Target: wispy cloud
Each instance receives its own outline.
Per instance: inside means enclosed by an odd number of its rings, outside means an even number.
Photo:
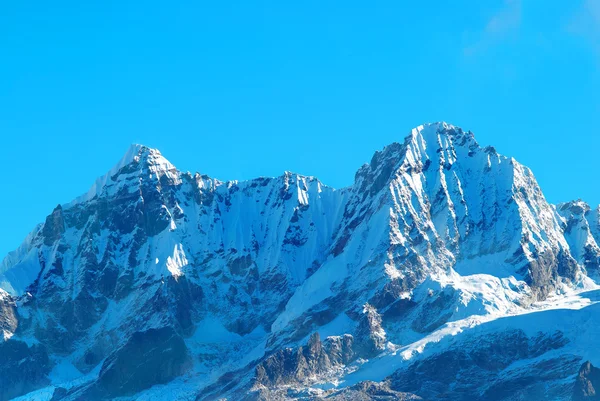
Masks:
[[[464,48],[465,55],[469,56],[484,51],[518,31],[520,27],[522,18],[522,0],[504,0],[502,7],[489,19],[482,31],[477,33],[477,38]]]
[[[501,10],[490,19],[485,28],[485,33],[489,35],[503,35],[519,27],[521,20],[521,0],[505,0],[505,6]]]
[[[574,34],[580,35],[588,39],[595,48],[600,51],[600,0],[584,0],[580,8],[575,13],[569,22],[567,29],[570,32]]]

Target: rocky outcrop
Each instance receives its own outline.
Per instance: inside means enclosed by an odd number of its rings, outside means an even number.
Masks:
[[[6,401],[40,388],[50,383],[50,381],[47,376],[52,366],[44,346],[39,344],[30,346],[23,342],[13,340],[9,340],[4,342],[0,342],[0,401]]]
[[[359,319],[359,324],[356,333],[357,340],[355,347],[355,352],[363,358],[370,358],[376,355],[385,349],[386,341],[386,334],[382,326],[382,321],[381,317],[375,308],[369,304],[365,304],[363,308],[362,314]]]
[[[387,382],[380,383],[365,381],[336,393],[328,396],[322,398],[329,401],[404,401],[421,401],[425,399],[413,394],[392,390]]]
[[[575,387],[574,385],[573,401],[594,400],[600,399],[600,370],[592,365],[590,361],[586,361],[581,367],[576,378]]]
[[[6,339],[10,338],[16,330],[18,325],[16,306],[15,301],[7,293],[0,289],[0,343]]]
[[[45,223],[42,230],[42,234],[44,239],[44,245],[52,245],[54,242],[59,240],[65,231],[65,224],[62,206],[58,205],[53,211],[46,219]]]
[[[457,346],[413,364],[406,369],[396,372],[390,379],[392,388],[413,393],[427,399],[455,401],[480,400],[479,399],[504,401],[520,398],[513,398],[518,393],[526,399],[546,400],[561,399],[547,392],[543,383],[553,380],[562,380],[569,377],[573,368],[580,361],[576,356],[566,355],[555,358],[550,358],[537,362],[535,358],[562,347],[568,342],[561,333],[531,337],[519,330],[508,330],[503,332],[463,340]],[[512,362],[532,360],[532,365],[520,372],[514,372],[510,375],[501,374]]]
[[[585,268],[590,276],[597,278],[600,273],[600,246],[597,245],[600,238],[598,228],[598,210],[592,210],[590,206],[581,200],[558,204],[557,209],[557,213],[562,217],[564,226],[564,234],[569,244],[571,254],[578,263]]]
[[[354,341],[354,336],[347,334],[343,334],[345,335],[328,337],[325,341],[325,348],[330,361],[334,365],[347,365],[356,359],[358,354],[355,350]]]
[[[339,391],[332,390],[328,391],[321,391],[313,389],[304,390],[289,388],[284,390],[263,388],[253,392],[245,396],[242,401],[349,401],[424,401],[424,399],[414,394],[392,390],[387,382],[378,383],[369,381],[365,381]]]
[[[116,351],[104,362],[100,371],[97,383],[88,393],[89,398],[109,398],[131,395],[157,384],[164,384],[181,374],[191,367],[191,358],[183,339],[171,328],[166,327],[159,329],[151,329],[144,332],[136,332],[122,348]]]
[[[313,333],[306,345],[296,348],[286,348],[275,353],[267,358],[255,368],[255,386],[271,387],[276,386],[306,383],[320,376],[331,373],[333,368],[341,368],[355,359],[355,353],[353,349],[353,338],[349,335],[327,338],[323,343],[318,333]]]

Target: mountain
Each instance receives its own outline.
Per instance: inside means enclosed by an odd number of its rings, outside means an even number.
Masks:
[[[547,202],[530,169],[490,147],[480,147],[473,134],[444,122],[415,127],[402,142],[388,145],[357,171],[353,185],[339,190],[328,187],[315,178],[287,172],[278,177],[225,182],[203,175],[179,171],[155,149],[133,144],[119,163],[72,203],[57,206],[0,265],[0,401],[17,397],[21,400],[218,400],[478,400],[551,400],[592,399],[600,382],[593,364],[600,364],[600,352],[596,352],[598,287],[600,259],[600,213],[580,200],[554,206]]]

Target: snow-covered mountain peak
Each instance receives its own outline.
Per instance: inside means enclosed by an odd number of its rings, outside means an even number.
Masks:
[[[501,155],[491,146],[481,148],[472,132],[444,123],[432,123],[413,128],[402,144],[394,143],[375,153],[370,163],[363,166],[357,173],[354,188],[358,193],[357,201],[349,203],[348,215],[355,219],[353,225],[380,210],[389,214],[392,243],[401,244],[400,260],[410,257],[421,258],[428,252],[432,252],[426,266],[436,265],[443,269],[452,266],[461,274],[481,273],[483,265],[486,273],[500,277],[516,276],[540,289],[539,297],[543,298],[558,282],[558,274],[572,280],[577,273],[577,265],[568,252],[568,245],[561,231],[561,223],[546,200],[531,171],[511,158]],[[488,257],[495,262],[479,265],[474,271],[472,261],[483,256]],[[545,255],[544,266],[532,266],[540,254]]]
[[[118,163],[109,170],[105,177],[115,180],[119,174],[123,173],[128,174],[132,172],[148,172],[161,175],[171,171],[176,170],[175,166],[168,161],[161,153],[158,149],[151,148],[147,146],[138,144],[132,144]]]
[[[558,210],[563,211],[568,211],[573,214],[578,215],[583,215],[591,210],[590,206],[584,201],[581,199],[560,203],[557,206]]]
[[[119,162],[110,170],[117,170],[124,166],[133,162],[135,158],[139,156],[142,152],[149,150],[147,146],[140,144],[133,143],[135,144],[131,144]],[[153,151],[158,152],[158,149]]]
[[[458,157],[457,152],[459,148],[465,150],[465,156],[473,156],[474,151],[481,149],[472,132],[468,131],[464,131],[460,128],[443,122],[422,125],[413,129],[410,135],[406,138],[405,143],[411,152],[413,157],[417,159],[434,159],[439,157],[443,157],[445,161],[453,162]]]
[[[411,134],[425,130],[431,130],[435,132],[439,131],[450,130],[454,130],[460,128],[452,124],[448,123],[444,121],[438,121],[436,122],[424,123],[412,129]]]
[[[405,173],[409,174],[436,171],[440,168],[447,170],[457,161],[465,165],[465,169],[471,171],[474,157],[479,154],[475,163],[490,166],[493,161],[510,162],[508,158],[501,156],[491,147],[481,149],[472,132],[463,130],[459,127],[443,122],[435,122],[421,125],[412,129],[402,143],[396,142],[384,147],[381,151],[376,151],[370,162],[362,166],[357,173],[355,178],[356,186],[362,190],[370,190],[372,194],[384,188],[389,181]]]
[[[472,132],[463,130],[459,127],[443,122],[421,124],[411,130],[402,143],[396,142],[384,147],[381,151],[375,152],[370,164],[362,167],[373,170],[382,165],[387,165],[386,170],[392,169],[390,161],[398,164],[394,167],[399,168],[402,164],[413,167],[418,165],[422,167],[429,160],[440,158],[443,163],[447,161],[451,163],[458,158],[457,148],[465,149],[464,156],[473,156],[474,152],[481,149]],[[492,147],[484,149],[488,154],[496,154]]]
[[[443,122],[437,122],[435,123],[429,123],[417,126],[411,130],[410,134],[406,137],[405,142],[406,143],[414,141],[425,142],[432,146],[435,144],[443,144],[448,143],[448,141],[454,142],[463,140],[463,138],[474,140],[473,132],[467,131],[463,131],[463,129],[457,126]]]
[[[174,173],[178,170],[167,159],[163,157],[159,150],[138,144],[132,144],[127,150],[122,158],[105,174],[97,179],[88,192],[68,204],[63,206],[67,208],[90,200],[102,194],[103,190],[110,186],[114,186],[121,178],[127,181],[131,181],[134,175],[142,179],[159,179],[167,174],[170,178],[174,178]]]
[[[137,163],[141,163],[146,166],[152,171],[156,172],[161,171],[166,171],[176,169],[166,158],[164,158],[159,150],[142,145],[131,145],[133,146],[129,149],[133,148],[135,152],[131,160],[126,164]],[[127,152],[124,159],[130,155],[130,152]]]

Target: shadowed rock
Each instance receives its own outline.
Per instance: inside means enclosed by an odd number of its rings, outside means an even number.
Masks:
[[[45,347],[41,345],[34,345],[29,348],[25,342],[10,340],[0,344],[0,401],[6,401],[18,396],[22,395],[42,387],[50,383],[47,376],[52,366],[48,357]]]
[[[600,399],[600,369],[593,366],[590,361],[586,361],[581,367],[577,376],[574,389],[573,399],[574,401],[587,400],[596,400]]]
[[[90,393],[90,397],[108,398],[133,394],[157,384],[163,384],[182,374],[191,366],[188,351],[182,338],[170,326],[159,329],[151,329],[144,332],[136,332],[124,346],[109,357],[104,363],[101,369],[96,387]]]
[[[298,347],[297,349],[287,348],[278,351],[264,360],[255,368],[255,385],[273,386],[303,383],[310,379],[330,372],[332,368],[350,363],[356,358],[353,349],[353,336],[345,335],[341,337],[331,337],[322,342],[318,333],[313,333],[306,346]]]
[[[330,396],[324,397],[325,400],[330,401],[416,401],[420,400],[423,401],[423,398],[413,394],[391,390],[388,382],[380,383],[365,381],[343,390]]]

